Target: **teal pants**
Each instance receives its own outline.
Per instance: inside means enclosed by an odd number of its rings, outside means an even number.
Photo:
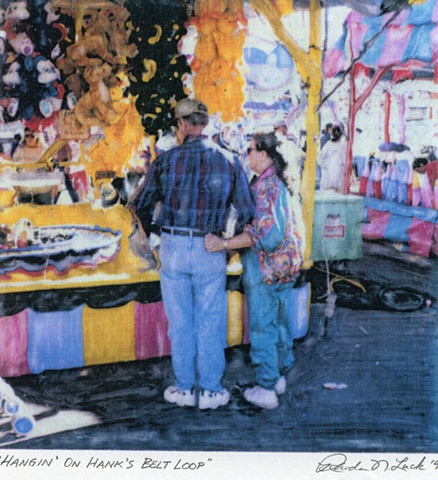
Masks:
[[[293,345],[293,336],[291,316],[292,292],[294,282],[274,285],[268,285],[263,282],[254,283],[245,281],[244,274],[244,285],[249,317],[250,354],[255,370],[257,383],[264,388],[273,389],[280,376],[285,375],[291,370],[294,360],[292,349]]]

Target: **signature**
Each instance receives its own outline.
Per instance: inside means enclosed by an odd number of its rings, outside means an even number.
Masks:
[[[362,460],[355,462],[350,462],[346,454],[338,453],[327,455],[323,460],[318,462],[316,469],[316,473],[334,472],[338,473],[356,471],[412,471],[410,470],[424,471],[426,467],[425,463],[426,457],[422,457],[420,461],[416,462],[411,461],[409,457],[397,458],[390,460],[384,458],[378,459],[367,459],[365,464]]]

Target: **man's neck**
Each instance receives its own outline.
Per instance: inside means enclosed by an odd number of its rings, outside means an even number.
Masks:
[[[203,133],[204,127],[202,126],[189,126],[184,133],[184,141],[187,137],[191,136],[192,137],[198,137],[202,135]]]

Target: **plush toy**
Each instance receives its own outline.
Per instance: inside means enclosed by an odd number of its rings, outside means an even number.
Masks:
[[[104,128],[104,137],[100,139],[98,143],[90,148],[88,152],[93,164],[99,167],[100,170],[114,171],[118,178],[113,181],[113,185],[125,176],[127,168],[131,167],[130,162],[135,158],[139,158],[143,145],[144,131],[141,121],[141,117],[135,106],[135,99],[132,95],[125,96],[129,83],[128,75],[122,72],[117,75],[119,84],[109,89],[113,103],[112,108],[117,112],[118,116],[114,123]],[[120,190],[120,185],[116,188]]]
[[[40,55],[34,59],[34,65],[36,69],[37,73],[37,82],[46,86],[60,79],[60,72],[58,68],[56,68],[52,61],[48,59],[41,55]]]
[[[9,38],[9,43],[12,47],[17,55],[31,56],[35,50],[35,46],[33,42],[29,36],[25,31],[21,31],[17,33]]]
[[[26,20],[30,17],[30,13],[28,9],[27,1],[23,0],[19,0],[10,2],[5,11],[4,15],[5,21],[12,21],[16,22]]]
[[[30,72],[33,68],[33,62],[32,57],[36,49],[34,41],[31,36],[32,30],[31,25],[27,22],[17,24],[13,29],[13,33],[10,33],[7,38],[9,54],[16,57],[22,56],[24,60],[24,67]],[[14,51],[12,55],[11,49]]]
[[[38,86],[39,112],[46,118],[51,116],[55,112],[61,109],[62,102],[65,91],[64,87],[58,82],[60,79],[60,72],[51,61],[40,55],[34,59],[34,63],[36,71]]]
[[[5,73],[2,77],[3,82],[5,86],[10,88],[5,88],[6,92],[10,91],[21,84],[20,70],[21,66],[18,61],[13,61],[15,62],[10,63]]]
[[[113,57],[112,64],[127,64],[127,58],[132,58],[137,55],[138,51],[135,44],[129,44],[129,38],[131,33],[130,29],[126,27],[126,23],[130,16],[129,10],[121,6],[114,6],[113,8],[97,13],[87,22],[87,26],[86,35],[95,35],[106,38],[107,42],[107,49]]]
[[[99,65],[105,62],[115,66],[127,64],[127,58],[132,58],[137,55],[138,51],[136,46],[127,42],[132,31],[125,26],[130,14],[126,8],[117,6],[108,10],[96,12],[89,17],[83,20],[84,33],[81,39],[67,48],[66,60],[64,60],[66,70],[63,70],[65,74],[74,73],[70,68],[71,64],[76,68]]]
[[[6,49],[6,34],[4,31],[0,30],[0,66],[5,65],[8,55]],[[2,91],[1,81],[0,84],[0,97],[2,94],[1,89]]]
[[[2,77],[4,88],[4,98],[9,99],[15,99],[12,103],[8,105],[8,109],[12,107],[11,114],[15,113],[25,120],[29,120],[32,116],[34,112],[34,106],[31,98],[32,96],[29,88],[28,73],[24,66],[24,61],[22,56],[19,56],[16,60],[9,64],[6,71]]]
[[[7,111],[8,115],[17,110],[18,110],[18,117],[24,120],[31,120],[35,114],[35,120],[39,117],[51,117],[54,112],[60,110],[64,96],[65,90],[60,81],[60,72],[51,61],[40,55],[33,57],[26,57],[21,54],[16,57],[16,60],[9,65],[7,71],[2,77],[4,88],[4,98],[9,99],[14,98],[18,104],[18,109],[16,104],[12,103],[7,105]],[[32,61],[31,69],[28,64],[28,58]]]
[[[126,58],[134,58],[138,53],[138,49],[134,43],[129,44],[129,38],[131,33],[130,29],[126,28],[126,23],[130,16],[130,14],[126,8],[119,6],[114,6],[113,8],[105,12],[108,19],[109,28],[107,32],[108,44],[109,50],[119,59],[121,64],[126,63]]]
[[[89,90],[78,100],[74,110],[78,121],[83,125],[87,127],[96,126],[104,127],[112,124],[117,120],[118,116],[113,107],[109,88],[105,81],[108,82],[113,70],[109,64],[105,64],[92,67],[87,67],[84,71],[84,78],[89,86]]]
[[[243,115],[241,106],[244,102],[244,95],[243,90],[244,80],[238,67],[246,37],[246,20],[243,12],[244,0],[221,0],[217,2],[212,2],[208,0],[196,0],[194,6],[196,17],[191,19],[190,24],[198,29],[198,40],[196,44],[194,58],[190,63],[192,70],[196,74],[193,80],[193,88],[195,95],[207,104],[210,112],[221,112],[223,122],[235,121]]]
[[[67,57],[75,68],[98,66],[105,62],[113,64],[115,60],[114,56],[109,53],[107,46],[107,42],[104,36],[98,35],[89,35],[85,34],[83,38],[74,44],[67,48]]]
[[[13,242],[17,248],[24,248],[30,246],[35,243],[35,231],[33,226],[29,219],[21,218],[16,223],[13,228],[12,234]]]
[[[64,85],[69,92],[73,93],[77,101],[85,92],[85,87],[86,83],[81,73],[75,73],[69,76],[64,80]]]
[[[8,39],[16,33],[15,30],[16,26],[21,22],[28,20],[30,17],[30,13],[26,1],[12,1],[5,10],[4,15],[4,20],[3,28],[7,35]]]
[[[4,98],[0,98],[0,124],[5,123],[10,120],[14,120],[18,112],[19,102],[18,98],[8,98],[2,97]]]
[[[50,1],[44,0],[35,0],[31,7],[31,26],[32,32],[31,36],[38,47],[38,52],[48,58],[54,59],[60,56],[62,52],[66,48],[61,48],[61,41],[68,35],[68,30],[61,25],[56,23],[60,17],[60,13],[54,10]]]
[[[61,109],[73,110],[75,107],[79,98],[85,93],[85,87],[86,83],[83,78],[82,74],[76,73],[71,75],[70,75],[64,80],[63,85],[65,89],[64,98]]]

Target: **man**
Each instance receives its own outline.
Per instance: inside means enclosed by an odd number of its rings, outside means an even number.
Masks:
[[[204,246],[204,238],[207,233],[221,234],[226,230],[231,211],[237,213],[236,228],[239,232],[252,219],[254,206],[247,181],[239,162],[234,160],[233,155],[207,139],[203,132],[209,120],[207,107],[202,102],[187,98],[178,102],[175,108],[175,117],[178,122],[178,137],[181,144],[162,154],[152,163],[146,175],[143,190],[134,206],[146,234],[161,230],[160,253],[160,280],[162,297],[169,322],[169,337],[171,341],[172,364],[177,383],[164,391],[164,398],[169,402],[181,406],[196,406],[196,387],[200,387],[198,405],[200,409],[213,409],[228,404],[230,393],[220,385],[224,370],[227,322],[226,252],[208,253]],[[162,203],[159,217],[153,222],[154,208],[158,201]]]
[[[320,140],[320,150],[322,149],[327,142],[331,139],[333,124],[331,123],[327,123],[324,130],[322,130]]]

